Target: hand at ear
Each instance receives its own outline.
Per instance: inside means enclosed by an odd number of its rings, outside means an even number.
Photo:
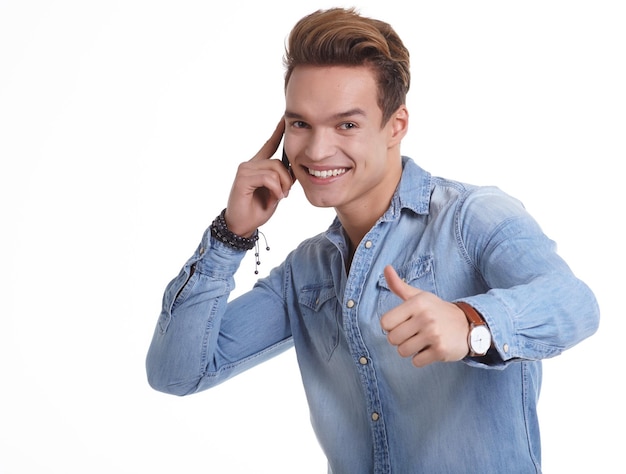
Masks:
[[[256,229],[267,222],[274,213],[278,204],[288,193],[294,182],[290,173],[283,165],[280,160],[271,159],[277,150],[285,129],[284,120],[281,120],[271,136],[252,159],[239,165],[229,196],[225,217],[228,228],[231,232],[244,237],[248,237],[253,234]]]

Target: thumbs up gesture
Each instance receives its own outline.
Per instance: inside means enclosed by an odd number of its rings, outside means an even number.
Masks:
[[[422,367],[434,362],[448,362],[461,360],[468,354],[469,350],[467,338],[469,331],[469,323],[463,311],[455,305],[441,299],[434,294],[411,286],[401,279],[393,268],[389,264],[384,271],[385,277],[392,292],[401,298],[403,302],[383,315],[381,319],[381,326],[386,331],[389,343],[397,347],[398,353],[403,357],[412,357],[412,363],[417,367]]]

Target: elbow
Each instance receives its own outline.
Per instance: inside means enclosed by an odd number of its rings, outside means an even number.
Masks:
[[[178,385],[170,381],[163,372],[157,367],[152,366],[148,363],[146,367],[147,382],[152,389],[159,392],[167,394],[182,396],[187,395],[178,389],[177,390]]]
[[[600,310],[598,302],[593,292],[586,284],[582,283],[583,288],[580,292],[585,296],[587,303],[587,313],[588,315],[586,319],[588,320],[587,326],[588,326],[588,336],[592,335],[598,330],[600,322]]]
[[[156,391],[171,395],[184,396],[192,394],[197,392],[198,381],[188,382],[175,381],[164,377],[161,375],[155,374],[149,370],[147,372],[147,380],[150,387]]]
[[[588,332],[589,330],[587,337],[593,335],[599,329],[600,321],[600,310],[599,305],[596,299],[591,290],[588,289],[590,302]]]
[[[146,373],[149,386],[153,389],[160,392],[172,395],[181,396],[187,396],[211,388],[219,383],[219,378],[188,373],[186,378],[183,373],[165,362],[153,360],[148,356],[146,363]]]
[[[149,354],[146,360],[146,371],[147,381],[150,387],[155,390],[164,393],[172,395],[183,396],[191,394],[196,392],[199,383],[199,379],[185,381],[180,379],[180,372],[165,361],[155,359],[151,358]]]
[[[593,335],[598,330],[600,323],[600,309],[596,297],[588,286],[580,281],[580,286],[576,292],[577,296],[571,309],[573,316],[571,319],[574,327],[573,332],[577,335],[576,340],[572,342],[575,344]]]

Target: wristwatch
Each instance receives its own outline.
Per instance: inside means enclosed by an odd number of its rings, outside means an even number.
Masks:
[[[470,324],[470,331],[468,335],[469,356],[471,357],[482,356],[486,354],[491,345],[492,340],[490,331],[484,320],[472,306],[464,302],[456,302],[455,304],[464,312]]]

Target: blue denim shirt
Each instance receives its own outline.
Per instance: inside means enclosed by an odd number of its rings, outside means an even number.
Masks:
[[[349,244],[337,219],[326,232],[303,242],[266,278],[259,280],[251,291],[227,303],[243,252],[232,250],[205,233],[200,247],[165,291],[162,309],[147,358],[148,381],[157,390],[183,395],[210,388],[294,345],[315,431],[333,473],[541,473],[539,432],[536,408],[541,384],[541,359],[557,355],[596,331],[600,315],[594,296],[555,252],[555,247],[519,202],[495,188],[471,186],[432,176],[404,157],[404,172],[390,206],[357,247],[348,273],[345,268]],[[401,302],[388,288],[382,268],[390,263],[407,282],[449,301],[466,301],[484,315],[495,341],[487,356],[451,363],[435,363],[420,369],[398,355],[380,326],[381,315]]]

